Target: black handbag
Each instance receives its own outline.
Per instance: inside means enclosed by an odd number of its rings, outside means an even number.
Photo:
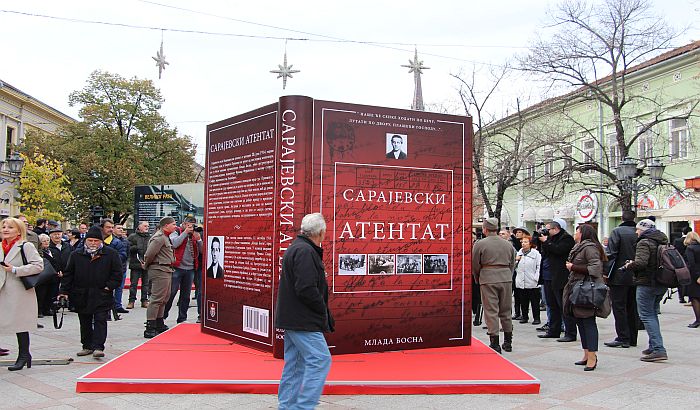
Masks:
[[[21,276],[20,278],[26,290],[33,288],[49,281],[57,276],[57,273],[52,264],[44,258],[43,261],[43,270],[35,275]],[[26,256],[23,249],[24,243],[20,245],[20,251],[24,266],[28,264]]]
[[[579,281],[574,282],[569,300],[573,306],[600,309],[604,307],[609,290],[608,286],[601,282],[593,280],[593,278],[589,275],[587,275]]]

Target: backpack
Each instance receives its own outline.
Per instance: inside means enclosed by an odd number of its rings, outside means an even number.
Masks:
[[[667,244],[660,244],[657,249],[657,259],[659,266],[656,272],[654,279],[657,284],[671,288],[675,288],[687,285],[691,283],[691,279],[690,272],[683,258],[680,253],[673,245]]]

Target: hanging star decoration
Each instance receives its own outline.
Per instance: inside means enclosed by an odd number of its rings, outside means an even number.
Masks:
[[[152,57],[156,62],[156,66],[158,67],[159,71],[159,79],[161,79],[162,73],[162,72],[165,68],[165,65],[169,65],[169,64],[165,59],[165,57],[163,51],[163,42],[161,41],[160,49],[157,53],[157,57]]]
[[[418,76],[422,74],[422,70],[428,69],[430,68],[423,65],[423,61],[419,60],[418,61],[417,49],[415,49],[414,60],[409,59],[409,64],[407,65],[402,65],[402,67],[410,68],[409,69],[409,73],[413,73]]]
[[[277,70],[271,70],[270,73],[274,73],[278,74],[278,78],[283,78],[283,89],[286,89],[287,78],[292,78],[292,74],[300,72],[300,70],[292,70],[292,65],[287,65],[287,55],[286,50],[284,56],[284,61],[283,65],[278,65],[279,69]]]
[[[415,110],[424,111],[424,107],[422,91],[421,78],[422,71],[430,68],[424,66],[422,61],[418,59],[417,49],[416,47],[413,61],[409,59],[409,65],[403,65],[401,66],[409,68],[409,73],[414,73],[414,96],[411,108]]]

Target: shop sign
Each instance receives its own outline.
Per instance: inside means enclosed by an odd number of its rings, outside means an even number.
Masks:
[[[682,192],[678,191],[674,191],[667,197],[666,204],[666,208],[670,208],[669,209],[673,207],[683,200],[687,196]]]
[[[659,209],[659,201],[654,195],[650,194],[645,194],[637,201],[637,210],[652,210]]]
[[[587,222],[593,219],[597,213],[598,207],[598,203],[596,195],[589,192],[582,193],[577,202],[576,209],[576,213],[580,220],[584,222]]]

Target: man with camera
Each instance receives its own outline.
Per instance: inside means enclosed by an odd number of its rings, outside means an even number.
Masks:
[[[622,218],[623,222],[611,232],[608,244],[608,264],[604,273],[608,275],[607,282],[610,288],[610,294],[617,338],[612,341],[603,343],[609,347],[619,347],[626,348],[637,345],[637,337],[638,333],[637,324],[636,287],[633,283],[633,276],[632,272],[624,268],[625,262],[634,259],[637,239],[635,224],[634,220],[636,215],[633,211],[622,211]]]
[[[76,354],[83,357],[91,354],[96,358],[104,357],[105,342],[107,335],[107,319],[115,303],[113,292],[120,286],[123,273],[121,260],[118,252],[110,247],[104,245],[102,231],[99,226],[92,226],[85,236],[84,246],[73,252],[63,273],[58,299],[69,299],[79,316],[82,350]]]
[[[53,279],[50,284],[48,307],[51,307],[51,301],[55,300],[58,293],[61,278],[70,258],[72,251],[69,245],[62,240],[63,231],[58,228],[54,228],[49,231],[50,242],[49,247],[45,249],[43,255],[51,264],[56,272],[57,276]],[[40,312],[45,315],[49,315],[53,312]]]
[[[170,234],[170,238],[175,258],[175,263],[173,263],[174,271],[172,275],[172,283],[170,293],[170,297],[165,307],[164,319],[167,319],[170,310],[174,301],[175,297],[179,290],[178,314],[177,323],[183,322],[187,320],[187,312],[189,307],[191,291],[195,273],[198,267],[199,261],[198,255],[202,252],[202,241],[200,233],[195,231],[196,219],[192,217],[186,217],[179,228]]]
[[[537,337],[544,338],[556,338],[558,342],[576,342],[577,334],[574,318],[564,315],[563,309],[563,290],[568,280],[569,271],[566,267],[566,262],[570,252],[575,244],[575,240],[566,230],[567,224],[562,218],[555,218],[552,222],[548,223],[545,228],[539,232],[539,239],[542,252],[542,271],[549,273],[544,275],[544,281],[546,300],[550,308],[550,320],[548,332]],[[560,338],[563,321],[565,336]]]

